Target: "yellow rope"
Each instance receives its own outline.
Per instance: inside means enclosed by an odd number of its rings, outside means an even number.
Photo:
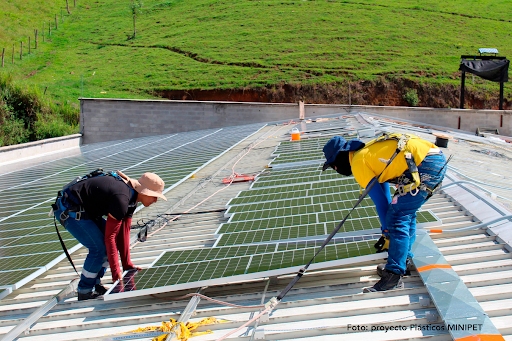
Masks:
[[[210,330],[202,332],[192,332],[196,329],[201,326],[214,324],[219,323],[228,322],[223,320],[218,320],[213,317],[208,317],[210,318],[205,318],[198,322],[193,323],[191,322],[186,323],[181,322],[177,322],[176,320],[171,318],[169,322],[162,322],[161,326],[155,326],[143,327],[133,330],[127,333],[138,333],[152,331],[161,331],[165,333],[159,336],[153,338],[152,341],[165,341],[169,333],[173,330],[176,334],[179,341],[187,341],[191,337],[207,334],[214,333]]]

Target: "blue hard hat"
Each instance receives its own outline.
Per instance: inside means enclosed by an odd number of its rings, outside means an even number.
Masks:
[[[344,151],[356,151],[364,147],[365,143],[358,139],[353,139],[349,141],[345,140],[342,136],[334,136],[324,145],[323,150],[326,160],[323,166],[322,170],[325,171],[335,160],[339,152]]]

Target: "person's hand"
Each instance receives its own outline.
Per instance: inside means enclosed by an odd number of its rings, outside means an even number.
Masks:
[[[137,273],[137,271],[128,271],[128,273],[120,280],[119,285],[119,292],[131,291],[136,290],[135,283],[135,276]],[[134,269],[139,267],[137,267],[133,267],[135,268],[130,270],[136,270]]]
[[[117,280],[122,280],[122,273],[120,272],[114,272],[116,273],[112,273],[112,280],[114,284]]]
[[[138,271],[142,270],[142,268],[138,266],[132,264],[127,267],[125,268],[122,268],[126,271],[134,270]]]

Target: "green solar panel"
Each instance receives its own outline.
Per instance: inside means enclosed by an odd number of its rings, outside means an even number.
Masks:
[[[279,198],[284,199],[301,197],[313,195],[328,194],[335,192],[342,192],[352,190],[359,190],[360,186],[356,184],[352,178],[341,178],[320,182],[307,183],[296,185],[288,185],[276,187],[241,191],[238,197],[232,199],[229,203],[229,205],[233,205],[254,202],[262,202]],[[310,192],[303,193],[305,192],[302,191],[317,190]]]
[[[311,170],[313,171],[295,172],[290,172],[288,173],[284,172],[280,174],[276,174],[272,173],[270,175],[262,176],[258,176],[257,181],[260,182],[267,181],[280,180],[287,179],[287,180],[306,177],[315,176],[321,175],[321,171],[315,170]]]
[[[262,219],[266,219],[274,217],[284,217],[292,215],[299,215],[311,213],[321,212],[322,205],[308,205],[306,206],[298,206],[290,208],[272,209],[263,210],[259,211],[238,213],[234,215],[231,219],[232,222],[249,220]]]
[[[300,155],[300,157],[296,156],[282,157],[278,157],[270,162],[271,165],[276,165],[286,163],[296,162],[303,161],[317,160],[321,161],[324,157],[323,153],[320,153],[316,151],[314,152],[304,153]]]
[[[49,263],[62,253],[63,250],[45,253],[38,253],[19,256],[0,257],[0,269],[5,270],[12,270],[32,268],[43,266]]]
[[[340,218],[338,219],[327,220],[324,214],[322,221],[310,215],[296,217],[292,217],[288,219],[277,218],[261,221],[250,221],[228,224],[222,224],[216,234],[236,233],[240,232],[259,231],[268,229],[283,228],[287,228],[305,225],[318,224],[325,222],[328,230],[331,230],[344,217],[339,213],[334,212],[330,218]],[[377,217],[368,217],[364,218],[348,218],[340,232],[351,232],[363,229],[372,229],[381,225]]]
[[[235,233],[223,234],[217,241],[215,245],[218,246],[224,246],[242,244],[260,243],[292,239],[303,238],[325,235],[329,234],[325,224],[310,224],[306,225],[294,226],[289,227],[268,229],[257,231]]]
[[[303,177],[296,179],[286,179],[270,181],[258,181],[252,184],[252,188],[270,187],[288,185],[292,184],[303,183],[336,179],[340,177],[340,175],[336,173],[332,172],[326,172],[323,174],[313,176]]]
[[[327,211],[337,209],[342,201],[347,201],[359,198],[359,191],[355,192],[331,193],[327,194],[323,193],[317,194],[317,190],[306,191],[311,195],[298,198],[278,200],[279,199],[270,200],[266,200],[262,202],[253,203],[242,205],[232,206],[227,209],[226,214],[229,215],[236,213],[246,213],[254,211],[258,211],[282,208],[289,208],[298,206],[302,206],[318,204],[324,204],[321,208],[322,211],[327,210]],[[362,201],[362,205],[366,205],[371,204],[370,199],[366,198]],[[353,201],[349,204],[345,203],[342,208],[352,207]],[[331,206],[327,204],[334,204]]]
[[[275,193],[260,195],[240,197],[230,200],[229,205],[233,208],[237,205],[247,204],[258,203],[277,200],[284,200],[293,198],[297,198],[306,197],[308,192],[307,190],[297,190],[299,191]]]
[[[275,217],[284,217],[308,214],[309,213],[324,213],[332,211],[343,211],[343,213],[347,213],[353,207],[354,202],[346,200],[344,201],[340,201],[321,204],[312,204],[308,205],[283,208],[279,208],[265,209],[253,211],[237,213],[232,216],[229,222],[231,223],[250,220],[269,219]],[[371,203],[371,199],[364,198],[359,207],[355,210],[353,214],[356,217],[360,217],[363,213],[360,212],[367,206],[372,206],[363,212],[373,217],[376,213],[375,209]]]
[[[315,248],[320,246],[324,240],[316,240],[298,241],[292,241],[273,243],[269,243],[253,245],[244,245],[221,247],[182,250],[168,251],[163,252],[161,256],[152,264],[152,267],[164,266],[208,260],[238,257],[289,250],[308,248]],[[335,237],[330,244],[342,244],[359,241],[374,241],[380,237],[380,234],[371,234],[373,235],[342,237]]]
[[[147,291],[147,294],[194,287],[204,283],[215,284],[216,280],[227,281],[245,278],[257,278],[272,273],[292,273],[297,270],[296,267],[306,264],[313,256],[317,250],[315,247],[295,249],[220,259],[207,260],[170,265],[154,266],[148,269],[144,269],[138,273],[130,280],[126,278],[122,284],[118,284],[109,294],[105,296],[105,300],[119,299],[124,297],[145,294],[141,291]],[[338,263],[343,262],[359,262],[371,255],[371,259],[385,258],[385,254],[376,254],[373,245],[375,241],[362,241],[339,244],[329,244],[319,254],[313,264],[320,264],[330,262]],[[138,293],[133,294],[134,287]],[[314,269],[315,265],[309,268]]]
[[[263,176],[264,175],[259,175],[256,180],[256,182],[265,182],[279,180],[286,180],[297,179],[302,181],[296,181],[296,183],[305,182],[300,179],[305,178],[316,177],[321,176],[320,180],[325,180],[326,177],[329,178],[339,179],[344,178],[330,169],[322,173],[321,167],[321,163],[315,169],[311,169],[305,170],[301,168],[294,167],[286,171],[272,172]],[[346,179],[351,178],[353,183],[356,183],[351,176]],[[333,178],[332,175],[337,175]]]
[[[58,241],[58,238],[56,234],[55,229],[50,233],[41,234],[33,235],[33,234],[17,237],[5,238],[0,240],[0,250],[2,250],[6,247],[16,245],[20,247],[25,245],[36,244],[40,244],[49,242]],[[74,239],[69,232],[65,231],[61,231],[61,235],[64,240],[69,239]]]
[[[22,280],[33,273],[37,270],[37,268],[34,268],[30,269],[25,269],[9,271],[0,271],[0,286],[12,285]]]

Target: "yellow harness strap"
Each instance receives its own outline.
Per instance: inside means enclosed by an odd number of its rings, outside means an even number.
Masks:
[[[400,191],[402,193],[407,193],[417,189],[421,185],[421,181],[419,173],[413,157],[411,152],[407,148],[407,142],[412,138],[409,134],[393,133],[386,133],[373,140],[368,142],[365,146],[368,146],[374,143],[389,140],[397,140],[397,149],[404,152],[404,156],[410,173],[413,179],[411,183],[406,185],[401,186]]]

